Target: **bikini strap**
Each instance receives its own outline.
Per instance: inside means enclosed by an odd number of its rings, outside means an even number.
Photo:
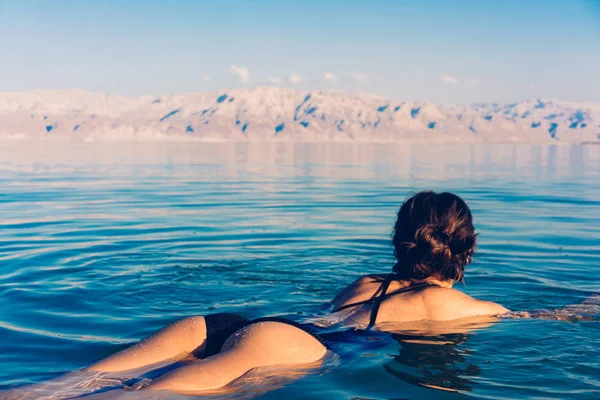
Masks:
[[[386,292],[393,279],[392,273],[382,284],[383,289],[381,293],[378,297],[374,299],[374,303],[371,309],[369,324],[365,330],[369,330],[373,328],[376,322],[377,317],[380,306],[387,296]],[[437,286],[437,285],[425,282],[423,283],[403,288],[395,292],[394,294],[398,294],[408,292],[429,286]]]
[[[380,286],[381,292],[374,300],[373,307],[372,305],[370,316],[369,324],[365,330],[370,330],[375,324],[380,306],[384,299],[387,291],[391,283],[393,274],[390,274],[382,283]]]

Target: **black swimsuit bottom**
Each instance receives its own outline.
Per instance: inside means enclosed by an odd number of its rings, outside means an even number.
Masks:
[[[268,317],[251,320],[239,315],[230,313],[218,313],[205,316],[206,329],[207,333],[206,342],[206,348],[203,356],[208,357],[219,353],[227,339],[231,337],[234,333],[243,328],[256,323],[265,322],[277,322],[293,326],[309,334],[317,340],[328,349],[328,346],[322,338],[306,325],[303,325],[288,319],[277,317]]]

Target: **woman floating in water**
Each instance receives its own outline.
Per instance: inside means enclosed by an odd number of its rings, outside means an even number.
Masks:
[[[341,291],[332,302],[334,317],[343,324],[378,328],[391,323],[410,323],[420,321],[448,321],[471,317],[497,315],[507,313],[507,309],[493,302],[478,300],[452,288],[453,284],[463,280],[465,268],[473,256],[476,238],[470,210],[463,200],[451,193],[420,192],[406,201],[400,209],[394,230],[393,241],[397,262],[391,274],[363,276]],[[278,318],[250,320],[238,315],[221,313],[187,318],[166,327],[135,345],[87,367],[89,371],[108,372],[131,370],[166,361],[195,357],[201,360],[173,370],[153,380],[144,390],[168,390],[184,394],[222,387],[255,368],[278,365],[303,366],[318,363],[327,353],[327,344],[309,326]]]

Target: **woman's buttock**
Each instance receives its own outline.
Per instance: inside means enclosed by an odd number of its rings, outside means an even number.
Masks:
[[[317,336],[287,321],[263,319],[255,321],[234,333],[223,345],[222,352],[233,350],[243,351],[246,357],[251,357],[256,365],[291,364],[301,364],[314,362],[325,356],[327,349],[323,342],[319,340]]]
[[[267,360],[275,357],[284,359],[292,357],[300,363],[307,357],[313,362],[316,353],[321,357],[326,353],[326,344],[318,335],[308,328],[288,319],[274,317],[270,317],[251,320],[236,314],[220,313],[205,316],[207,336],[205,350],[203,356],[207,357],[236,348],[252,349],[256,357]]]

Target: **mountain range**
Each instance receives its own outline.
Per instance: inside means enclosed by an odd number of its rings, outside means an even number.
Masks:
[[[76,90],[58,91],[30,91],[15,93],[0,93],[0,138],[32,138],[44,136],[70,136],[88,139],[195,139],[209,141],[283,140],[319,142],[324,141],[392,142],[412,141],[427,142],[511,142],[542,143],[565,142],[575,143],[600,142],[600,103],[577,103],[540,99],[533,99],[507,104],[440,105],[429,103],[396,101],[363,93],[334,91],[305,91],[274,87],[258,87],[251,89],[233,89],[207,93],[186,93],[155,97],[127,97]]]

